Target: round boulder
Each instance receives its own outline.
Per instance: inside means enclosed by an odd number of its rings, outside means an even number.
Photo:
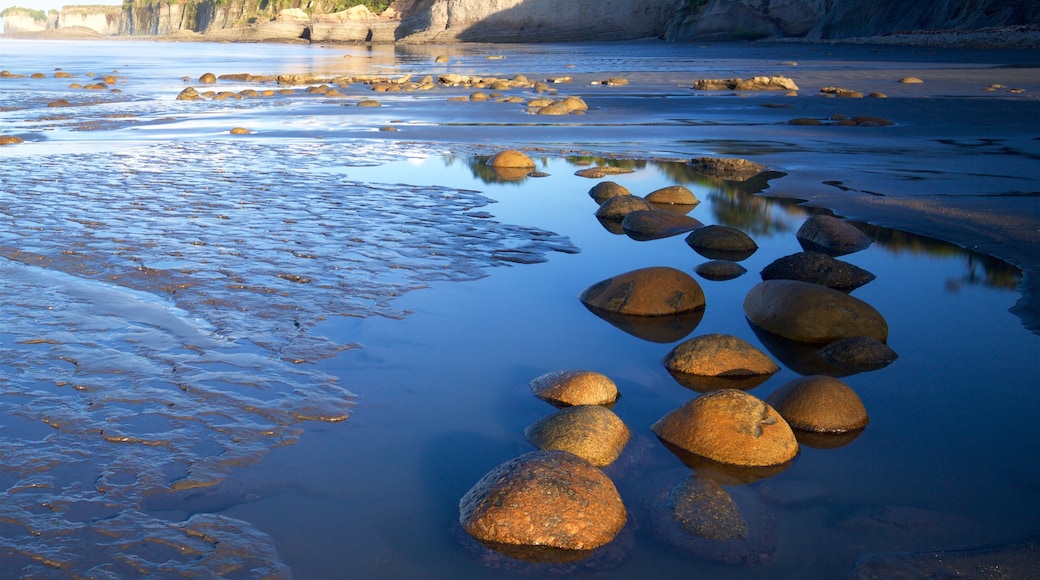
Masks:
[[[796,341],[814,343],[829,343],[856,336],[867,336],[882,342],[887,340],[889,326],[881,314],[870,305],[845,293],[811,283],[793,280],[766,280],[753,287],[746,296],[743,305],[744,312],[750,321],[765,331]]]
[[[0,135],[0,145],[4,145],[17,144],[24,142],[22,139],[16,136],[6,135]]]
[[[529,156],[522,152],[517,150],[505,150],[497,153],[487,161],[487,165],[491,167],[524,168],[531,169],[535,169],[535,163]]]
[[[734,279],[746,273],[746,269],[738,263],[727,260],[713,260],[698,265],[693,269],[696,273],[707,280],[718,281],[724,281]]]
[[[705,304],[704,293],[697,281],[689,275],[677,269],[668,267],[649,267],[622,274],[599,282],[586,289],[579,295],[579,299],[590,309],[639,316],[671,316],[704,308]]]
[[[537,397],[559,407],[582,405],[608,405],[613,403],[617,400],[619,393],[615,383],[607,376],[598,372],[581,370],[565,370],[547,373],[535,378],[530,385],[533,394]]]
[[[662,361],[670,372],[702,376],[721,377],[743,377],[759,375],[772,375],[781,369],[766,355],[752,345],[735,336],[720,334],[707,334],[687,340],[675,347]]]
[[[658,189],[646,195],[645,199],[656,204],[687,205],[696,205],[701,202],[692,191],[686,187],[681,185],[673,185]]]
[[[213,73],[207,72],[200,76],[199,81],[200,83],[204,83],[208,84],[217,82],[217,77]]]
[[[793,459],[798,454],[798,444],[793,432],[786,422],[773,408],[754,396],[739,390],[727,389],[702,395],[664,416],[651,427],[654,433],[664,442],[686,452],[725,464],[754,467],[782,465]]]
[[[184,89],[177,95],[176,100],[182,100],[193,101],[202,99],[201,95],[192,87],[188,87]]]
[[[793,380],[780,387],[767,398],[767,402],[795,429],[814,432],[832,433],[852,431],[862,429],[868,422],[868,415],[861,400],[849,386],[835,378],[822,375],[812,375]]]
[[[627,214],[622,221],[622,226],[627,236],[640,241],[645,241],[669,237],[685,233],[703,226],[701,222],[691,217],[673,212],[654,210],[637,210]]]
[[[757,244],[745,233],[738,229],[726,226],[716,225],[707,225],[691,232],[686,238],[686,243],[699,254],[710,259],[739,261],[745,259],[754,253],[758,248]]]
[[[609,199],[619,196],[630,196],[631,192],[623,186],[613,181],[604,181],[598,183],[589,190],[589,194],[597,204],[601,205]],[[653,207],[648,204],[648,208]]]
[[[619,195],[605,200],[600,206],[595,213],[596,217],[602,220],[608,220],[620,222],[630,213],[637,211],[654,211],[655,209],[651,203],[640,197],[630,195]]]
[[[592,464],[569,452],[551,450],[532,452],[501,464],[486,475],[471,488],[460,501],[460,522],[464,530],[480,542],[490,544],[541,546],[570,550],[592,550],[610,542],[623,527],[627,518],[627,512],[613,482]]]
[[[806,251],[779,258],[760,271],[763,280],[779,279],[798,280],[824,286],[845,292],[849,292],[875,279],[875,275],[857,266],[834,258],[824,253],[818,252]]]
[[[525,430],[525,436],[534,445],[542,450],[558,450],[571,452],[598,467],[604,467],[614,462],[618,457],[631,437],[630,430],[619,417],[607,408],[596,405],[580,405],[565,408],[536,422]]]
[[[804,250],[821,252],[835,256],[853,253],[864,249],[872,245],[872,240],[854,226],[845,221],[831,216],[821,215],[815,215],[806,220],[795,234]]]

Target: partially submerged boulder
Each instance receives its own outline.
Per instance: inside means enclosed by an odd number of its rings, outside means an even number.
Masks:
[[[528,169],[534,169],[536,165],[532,159],[526,154],[517,150],[505,150],[497,153],[487,161],[487,165],[491,167],[521,168]]]
[[[772,393],[766,400],[788,423],[792,428],[810,432],[837,433],[859,430],[865,427],[869,420],[866,410],[860,398],[847,384],[835,378],[821,375],[814,375],[795,379],[785,384]]]
[[[744,300],[743,309],[749,320],[763,330],[792,340],[813,343],[829,343],[856,336],[868,336],[884,343],[887,339],[889,326],[881,314],[867,303],[842,292],[807,282],[791,280],[766,280],[753,287]]]
[[[886,344],[874,338],[865,336],[855,336],[829,344],[818,351],[818,356],[831,365],[841,369],[844,373],[849,374],[871,371],[886,367],[898,358],[898,354]]]
[[[838,256],[853,253],[864,249],[872,245],[872,240],[854,226],[845,221],[832,216],[820,215],[815,215],[806,220],[795,234],[804,250],[821,252],[834,256]]]
[[[701,203],[694,193],[687,187],[680,185],[673,185],[660,188],[653,191],[645,196],[646,200],[656,204],[681,205],[685,205],[692,206]]]
[[[834,258],[827,254],[819,252],[804,251],[777,259],[762,270],[761,275],[763,280],[779,279],[798,280],[824,286],[845,292],[849,292],[874,280],[875,275],[866,270],[852,264]]]
[[[619,417],[607,408],[596,405],[580,405],[565,408],[536,422],[525,430],[525,436],[533,445],[543,450],[558,450],[571,452],[598,467],[604,467],[614,462],[621,453],[631,436],[630,430]]]
[[[744,181],[764,171],[766,167],[745,159],[735,158],[698,157],[691,160],[688,165],[699,173],[727,181]]]
[[[619,196],[631,196],[631,192],[625,187],[613,181],[603,181],[590,188],[589,194],[597,204],[602,204],[612,198]]]
[[[726,260],[713,260],[697,265],[694,269],[695,273],[708,280],[717,281],[722,281],[734,279],[746,273],[747,269],[734,261]]]
[[[793,459],[798,454],[798,445],[793,432],[784,419],[771,407],[761,400],[743,391],[727,389],[702,395],[664,416],[651,427],[654,433],[664,442],[684,451],[720,463],[740,466],[759,467],[783,465]]]
[[[705,305],[704,293],[697,281],[690,275],[671,267],[649,267],[618,275],[599,282],[586,289],[579,295],[579,299],[590,309],[639,316],[669,316],[703,309]]]
[[[758,76],[749,78],[711,79],[699,79],[694,81],[693,90],[724,90],[747,91],[795,91],[799,90],[798,86],[789,78],[781,76]]]
[[[702,222],[694,218],[674,212],[655,210],[637,210],[629,213],[623,218],[621,225],[628,236],[639,241],[645,241],[669,237],[685,233],[703,226]]]
[[[501,464],[487,474],[470,489],[460,501],[460,523],[465,531],[480,542],[487,544],[542,546],[570,550],[588,551],[609,543],[623,527],[628,514],[613,482],[592,464],[569,452],[552,450],[532,452]]]
[[[723,377],[742,377],[758,375],[772,375],[781,369],[764,353],[749,343],[735,336],[720,334],[707,334],[687,340],[673,348],[663,360],[664,365],[672,372],[702,376]]]
[[[709,259],[739,261],[745,259],[754,253],[758,248],[757,244],[744,232],[738,229],[727,226],[717,225],[707,225],[691,232],[685,239],[686,243],[699,254]]]
[[[620,222],[630,213],[637,211],[654,211],[655,209],[653,205],[642,197],[630,195],[620,195],[605,200],[600,206],[595,213],[596,217],[605,220]]]
[[[619,395],[615,382],[605,375],[594,371],[580,370],[564,370],[543,374],[533,380],[530,385],[533,394],[537,397],[559,407],[579,405],[608,405],[614,403]]]

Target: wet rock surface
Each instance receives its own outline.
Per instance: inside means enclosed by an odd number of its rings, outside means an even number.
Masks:
[[[738,261],[744,260],[755,252],[758,248],[757,244],[744,232],[736,228],[719,225],[707,225],[691,232],[685,239],[686,243],[699,254],[710,259]]]
[[[616,384],[607,376],[594,371],[574,370],[548,372],[532,380],[530,387],[535,396],[556,406],[593,405],[607,405],[616,401],[619,395]]]
[[[664,359],[665,366],[674,373],[678,373],[717,377],[741,377],[757,375],[772,375],[781,369],[767,356],[749,343],[735,336],[719,334],[707,334],[685,341],[674,348]]]
[[[786,383],[769,395],[766,400],[793,428],[806,431],[834,433],[859,430],[866,426],[869,420],[866,409],[859,397],[848,385],[837,379],[826,376],[815,375],[796,379]]]
[[[795,234],[805,251],[815,251],[837,256],[853,253],[871,246],[872,240],[861,231],[847,222],[831,216],[821,215],[815,215],[806,220]]]
[[[626,234],[639,241],[645,241],[664,238],[682,234],[703,226],[701,222],[694,218],[669,211],[651,210],[636,210],[626,214],[621,224]]]
[[[538,449],[568,451],[588,461],[594,466],[604,467],[614,462],[621,453],[631,436],[630,430],[618,416],[608,409],[597,405],[579,405],[565,408],[536,422],[525,430],[525,437]]]
[[[768,280],[758,284],[750,290],[744,301],[744,311],[750,321],[766,331],[794,341],[813,343],[827,343],[858,336],[868,336],[885,343],[888,335],[888,324],[878,311],[865,302],[839,291],[806,282],[790,280]]]
[[[669,316],[701,309],[705,306],[705,298],[700,285],[689,275],[679,270],[668,267],[650,267],[629,272],[604,280],[589,287],[580,294],[579,298],[588,308],[627,315],[644,316]]]
[[[781,279],[798,280],[821,285],[838,290],[849,292],[874,280],[875,275],[855,265],[836,259],[825,253],[806,251],[780,258],[771,263],[761,271],[762,280]]]

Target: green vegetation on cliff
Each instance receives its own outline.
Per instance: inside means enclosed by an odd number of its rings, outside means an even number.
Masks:
[[[244,5],[253,4],[251,11],[247,5],[246,12],[269,14],[274,14],[281,10],[295,8],[301,9],[308,13],[329,14],[342,11],[360,5],[365,6],[375,14],[381,13],[391,4],[393,0],[245,0]],[[124,7],[147,6],[158,4],[182,4],[189,6],[208,3],[216,7],[227,5],[231,0],[123,0]]]
[[[19,15],[23,15],[30,16],[35,21],[47,21],[46,13],[42,10],[37,10],[19,7],[17,6],[13,6],[3,10],[0,14],[0,17],[5,17]]]

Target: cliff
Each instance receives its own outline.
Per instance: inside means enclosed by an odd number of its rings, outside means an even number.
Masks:
[[[57,17],[44,19],[44,29],[92,30],[102,35],[186,37],[225,41],[448,43],[452,42],[549,42],[634,39],[658,36],[673,41],[690,41],[793,37],[823,40],[883,35],[900,31],[950,29],[968,30],[989,27],[1040,23],[1040,3],[1035,0],[936,0],[909,2],[902,0],[394,0],[235,0],[126,0],[122,6],[66,6]],[[5,12],[5,33],[22,33],[40,30],[41,20],[24,9],[12,8]]]

